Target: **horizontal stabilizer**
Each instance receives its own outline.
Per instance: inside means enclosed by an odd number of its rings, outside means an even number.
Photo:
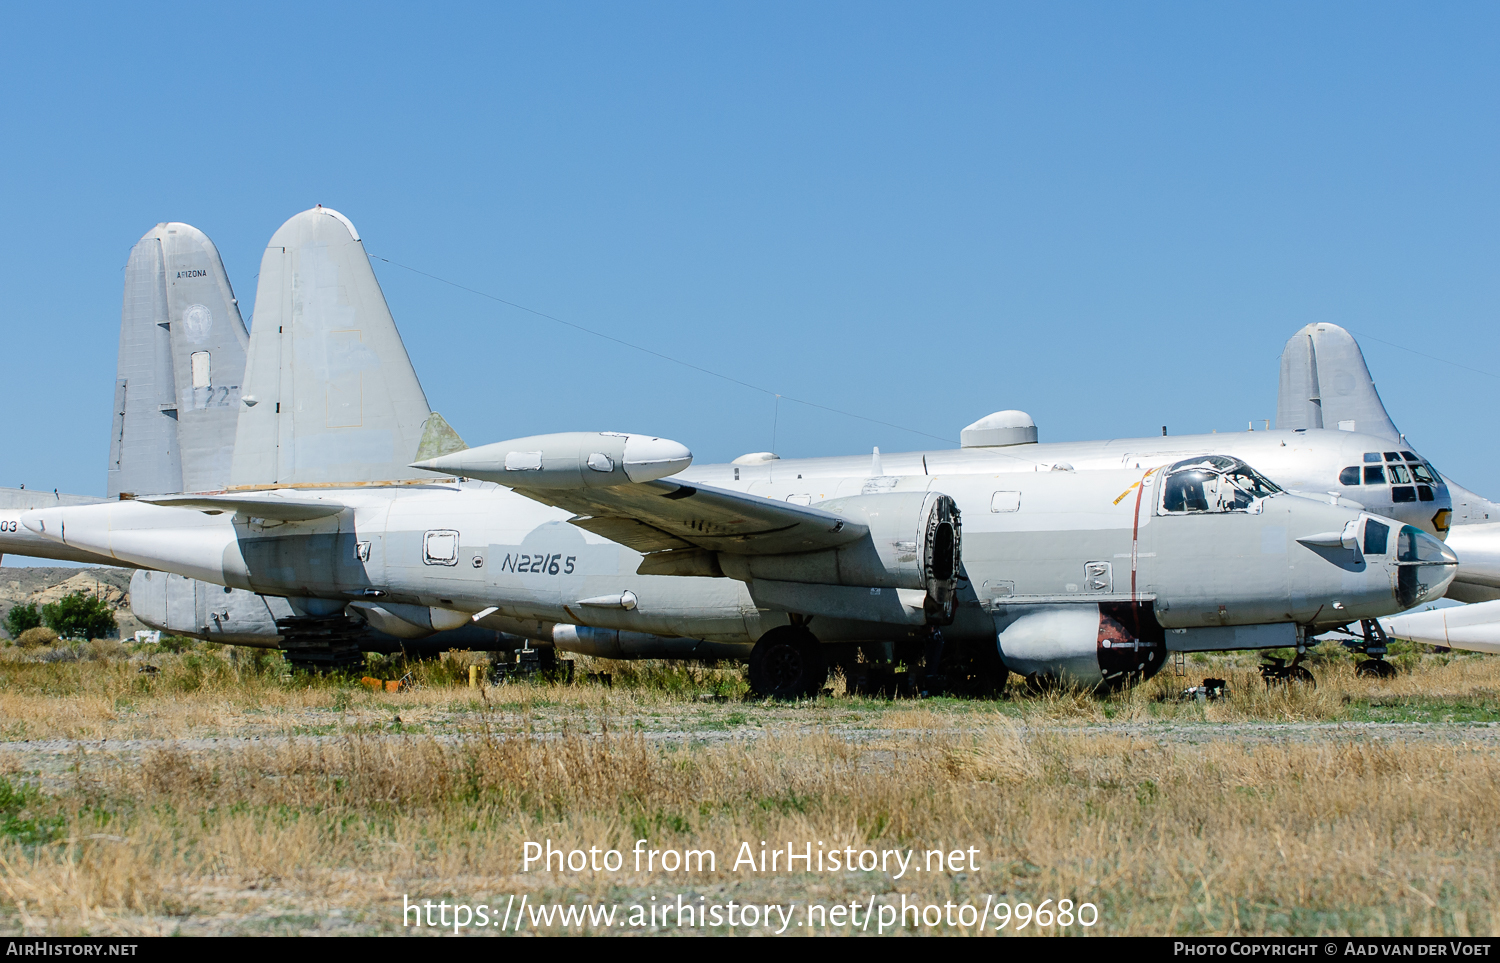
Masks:
[[[144,502],[161,506],[194,509],[210,514],[234,513],[242,516],[283,521],[304,521],[336,515],[348,506],[334,500],[303,496],[284,496],[277,494],[267,494],[262,496],[242,495],[186,495],[158,496],[139,499]]]

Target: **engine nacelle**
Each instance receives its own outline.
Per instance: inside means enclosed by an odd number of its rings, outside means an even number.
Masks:
[[[999,654],[1008,669],[1029,678],[1075,683],[1090,687],[1113,687],[1128,681],[1149,678],[1162,668],[1166,657],[1165,634],[1147,605],[1126,603],[1099,603],[1022,606],[1011,606],[995,616]]]
[[[158,571],[138,570],[132,576],[130,588],[131,612],[144,624],[169,634],[184,635],[228,644],[276,648],[282,636],[275,621],[297,614],[287,599],[262,596],[240,589],[233,589]]]
[[[951,613],[961,562],[961,527],[959,510],[951,497],[937,492],[892,492],[833,499],[819,503],[818,508],[838,514],[869,527],[868,536],[841,548],[805,553],[759,556],[718,554],[724,574],[744,581],[763,580],[836,586],[924,590],[930,605],[943,612]]]

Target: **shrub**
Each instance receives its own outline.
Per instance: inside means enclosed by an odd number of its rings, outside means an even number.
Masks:
[[[18,639],[26,631],[42,625],[42,618],[35,603],[14,606],[7,614],[4,621],[6,631],[12,639]]]
[[[55,645],[60,640],[57,632],[50,628],[37,626],[27,630],[19,635],[16,640],[16,644],[24,648],[29,648]]]
[[[75,592],[55,602],[44,605],[41,612],[43,624],[55,630],[61,637],[86,639],[105,636],[118,631],[117,621],[108,604],[96,596],[80,592]]]

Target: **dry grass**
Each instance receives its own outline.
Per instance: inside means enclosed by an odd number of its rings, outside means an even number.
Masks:
[[[368,693],[350,681],[288,681],[274,665],[237,664],[203,650],[153,658],[161,672],[147,677],[126,660],[0,663],[0,723],[31,738],[143,739],[138,745],[39,755],[9,735],[0,771],[0,923],[11,932],[400,932],[402,897],[502,902],[512,893],[550,900],[627,901],[688,891],[741,900],[836,900],[903,893],[929,900],[1069,898],[1099,904],[1101,934],[1273,933],[1493,934],[1500,881],[1500,824],[1492,818],[1500,777],[1494,742],[1442,717],[1499,711],[1500,671],[1492,659],[1428,657],[1390,683],[1359,680],[1342,661],[1320,666],[1317,690],[1263,686],[1250,663],[1225,658],[1194,670],[1231,679],[1232,699],[1203,705],[1170,699],[1184,683],[1169,676],[1105,699],[1067,691],[984,702],[829,699],[798,705],[698,702],[696,695],[729,677],[646,667],[634,684],[508,687],[481,693],[442,681],[459,673],[431,665],[428,687],[408,694]],[[907,876],[827,873],[748,875],[729,868],[740,841],[822,840],[828,847],[979,849],[979,871]],[[520,873],[521,843],[545,838],[564,848],[629,848],[643,836],[656,848],[713,848],[719,870],[706,873]],[[1406,742],[1404,727],[1348,730],[1335,724],[1387,714],[1441,727],[1446,736]],[[1297,724],[1250,741],[1223,735],[1276,722]],[[211,738],[272,735],[258,743]]]

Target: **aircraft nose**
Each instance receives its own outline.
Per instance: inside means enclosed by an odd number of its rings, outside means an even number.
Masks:
[[[639,483],[668,476],[684,470],[691,464],[693,457],[689,449],[680,443],[664,438],[631,434],[627,438],[624,449],[624,468],[627,476],[633,482]]]
[[[1419,529],[1413,529],[1413,536],[1417,543],[1416,557],[1422,561],[1430,563],[1457,566],[1458,558],[1455,552],[1442,541],[1430,534]]]

